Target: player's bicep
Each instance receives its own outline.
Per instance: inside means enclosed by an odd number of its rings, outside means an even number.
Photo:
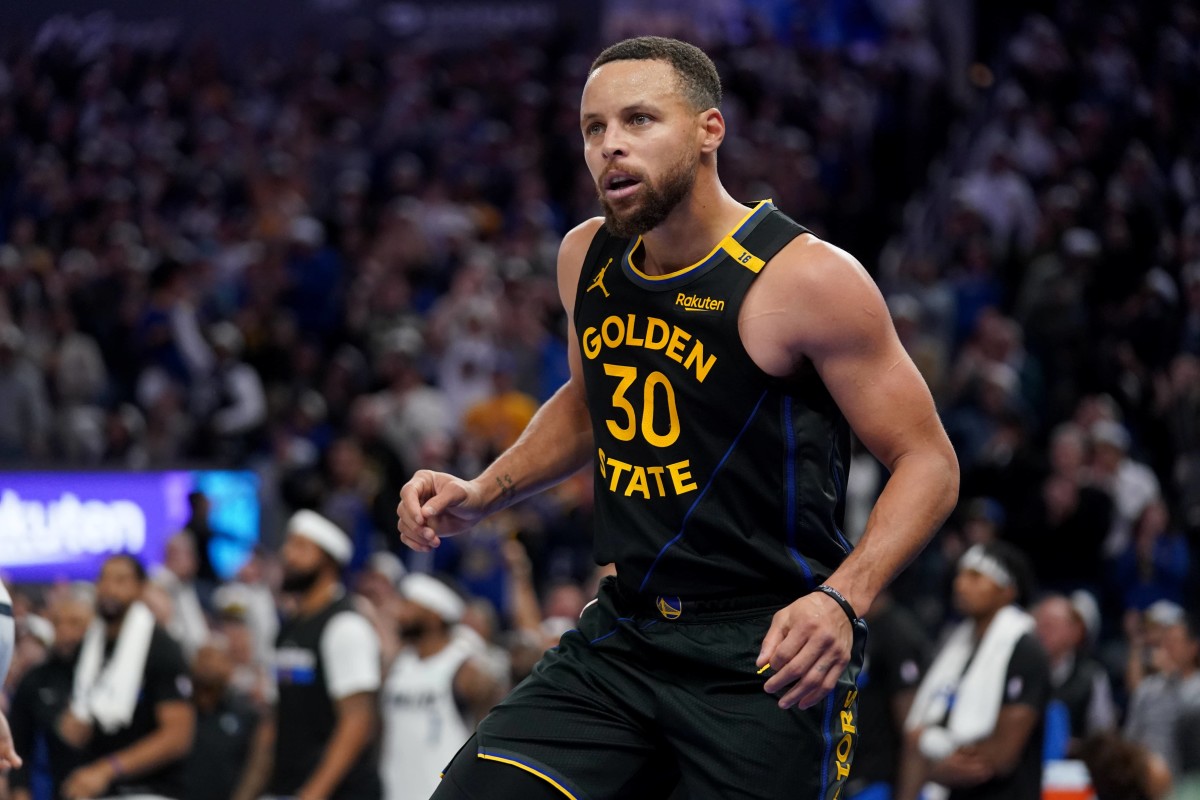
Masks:
[[[844,257],[818,267],[813,277],[823,282],[805,302],[806,327],[804,353],[810,359],[858,438],[890,470],[904,455],[932,447],[949,452],[949,446],[928,386],[898,338],[882,296],[872,280],[858,264]]]

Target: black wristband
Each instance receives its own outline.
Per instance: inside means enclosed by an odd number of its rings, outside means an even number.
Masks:
[[[837,590],[825,584],[815,586],[815,590],[821,592],[835,600],[845,613],[853,626],[859,619],[854,609],[847,599]]]

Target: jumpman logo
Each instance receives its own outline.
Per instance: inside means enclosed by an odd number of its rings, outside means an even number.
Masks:
[[[606,298],[609,297],[609,293],[603,283],[606,270],[611,264],[613,259],[611,257],[603,268],[599,272],[596,277],[588,287],[585,292],[585,294],[595,288],[600,288]]]

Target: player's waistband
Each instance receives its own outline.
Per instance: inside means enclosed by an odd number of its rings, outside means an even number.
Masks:
[[[757,613],[772,613],[798,599],[780,594],[756,594],[742,593],[726,596],[697,598],[641,593],[621,584],[617,578],[606,580],[618,609],[624,612],[655,616],[669,620],[711,620],[731,616],[751,616]]]

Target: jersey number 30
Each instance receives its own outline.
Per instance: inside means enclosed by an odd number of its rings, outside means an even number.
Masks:
[[[668,447],[678,439],[680,432],[680,423],[673,386],[665,375],[658,371],[652,371],[645,378],[643,385],[642,417],[639,425],[637,418],[637,411],[626,397],[626,393],[639,377],[635,367],[604,363],[605,375],[617,377],[619,382],[612,396],[614,410],[624,413],[625,419],[623,425],[612,419],[607,420],[607,427],[611,434],[619,440],[626,442],[633,440],[639,427],[643,437],[650,444],[657,447]],[[668,414],[668,427],[665,433],[659,433],[654,429],[655,411],[658,387],[662,387]]]

